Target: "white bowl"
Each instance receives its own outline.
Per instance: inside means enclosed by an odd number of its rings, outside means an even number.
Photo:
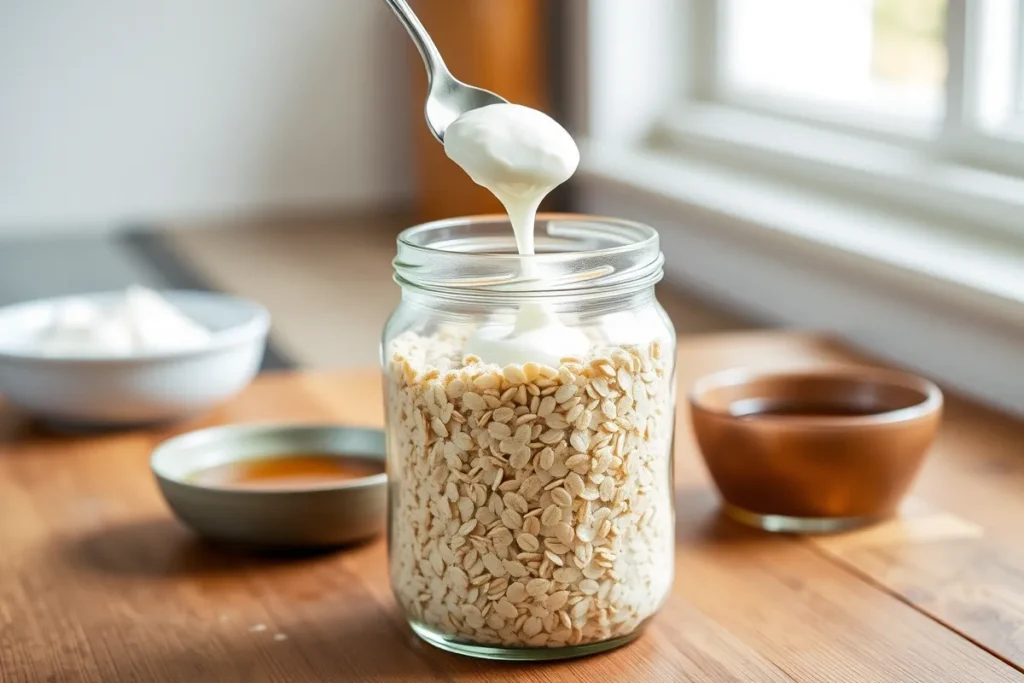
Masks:
[[[269,315],[265,308],[251,301],[216,293],[193,291],[161,291],[161,295],[190,318],[210,329],[212,337],[209,343],[200,348],[179,351],[144,353],[121,357],[51,357],[33,350],[27,345],[17,343],[45,325],[54,307],[73,297],[45,299],[0,308],[0,394],[4,399],[46,420],[67,426],[110,427],[166,422],[200,413],[236,394],[251,382],[261,364],[269,328]],[[102,304],[123,297],[123,291],[74,296]]]

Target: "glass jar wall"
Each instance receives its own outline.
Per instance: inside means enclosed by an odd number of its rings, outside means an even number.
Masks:
[[[539,217],[536,230],[537,256],[518,256],[509,223],[503,218],[450,219],[413,227],[400,235],[394,273],[403,299],[388,321],[382,342],[390,496],[389,557],[392,587],[398,604],[417,634],[437,646],[464,654],[501,659],[545,659],[576,656],[615,647],[632,639],[666,599],[673,576],[672,440],[675,406],[673,329],[653,293],[663,269],[656,231],[646,226],[617,220],[552,215]],[[491,363],[479,349],[481,330],[514,332],[527,311],[550,322],[548,342],[511,363]],[[574,354],[562,358],[559,349],[573,339]]]

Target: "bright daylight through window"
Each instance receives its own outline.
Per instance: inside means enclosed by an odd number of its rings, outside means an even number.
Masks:
[[[944,0],[842,0],[838,2],[821,2],[817,0],[730,0],[726,6],[723,86],[755,96],[791,98],[795,107],[798,100],[820,105],[848,107],[926,121],[939,119],[943,109],[943,86],[948,65],[944,36],[946,5]]]
[[[828,190],[834,195],[884,200],[916,212],[930,213],[953,230],[976,233],[990,229],[1018,240],[1024,229],[1024,4],[1024,0],[725,0],[711,3],[694,2],[683,16],[694,42],[684,71],[692,86],[675,111],[661,120],[668,138],[683,155],[700,153],[742,172],[761,169],[773,177]]]
[[[716,90],[721,98],[783,109],[787,108],[823,118],[867,116],[867,121],[885,121],[915,135],[958,127],[972,128],[987,135],[1011,138],[1021,136],[1024,69],[1024,20],[1019,0],[804,0],[727,0],[718,18],[717,35],[722,63]]]

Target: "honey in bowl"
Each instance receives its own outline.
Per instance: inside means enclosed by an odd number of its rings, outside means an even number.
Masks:
[[[892,407],[834,403],[796,402],[775,402],[756,399],[745,399],[734,402],[728,406],[728,410],[734,417],[751,419],[758,418],[782,418],[799,417],[803,418],[814,417],[820,418],[839,417],[865,417],[879,414],[897,409],[898,405]]]
[[[321,488],[383,473],[383,463],[368,459],[325,454],[309,454],[299,453],[228,462],[197,471],[188,478],[190,483],[210,488],[245,490],[287,490]]]
[[[694,433],[708,469],[724,500],[726,513],[739,521],[771,531],[808,532],[833,532],[891,516],[910,486],[933,439],[941,417],[942,394],[934,384],[905,372],[859,368],[824,368],[787,372],[727,371],[697,380],[690,396]]]

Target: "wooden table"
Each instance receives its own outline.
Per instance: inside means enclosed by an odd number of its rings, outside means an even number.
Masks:
[[[543,665],[495,664],[448,655],[416,640],[397,613],[389,590],[383,539],[330,555],[268,559],[239,555],[201,543],[170,517],[148,472],[150,448],[175,432],[216,423],[259,420],[340,422],[377,426],[382,421],[378,373],[367,371],[324,374],[272,374],[263,376],[241,397],[201,422],[172,429],[75,438],[42,435],[10,411],[0,408],[0,682],[89,681],[201,682],[312,681],[750,681],[925,682],[1024,681],[1024,424],[961,400],[951,399],[941,436],[900,519],[868,530],[826,538],[781,537],[749,530],[720,517],[681,404],[677,444],[678,538],[676,579],[671,598],[642,638],[622,650],[581,660]],[[682,387],[699,375],[725,366],[862,362],[836,343],[790,332],[692,337],[679,344]]]

